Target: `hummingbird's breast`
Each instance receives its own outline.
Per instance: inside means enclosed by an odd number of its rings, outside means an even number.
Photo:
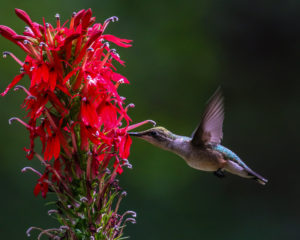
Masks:
[[[214,151],[209,151],[206,149],[194,146],[190,143],[190,139],[184,138],[179,138],[174,141],[172,145],[170,150],[172,151],[184,159],[189,166],[196,169],[204,171],[215,171],[220,168],[220,162],[218,154],[215,154]]]
[[[200,149],[196,148],[191,153],[185,160],[189,166],[199,170],[208,171],[215,171],[220,168],[220,161],[218,157],[218,156],[211,152],[203,149]]]

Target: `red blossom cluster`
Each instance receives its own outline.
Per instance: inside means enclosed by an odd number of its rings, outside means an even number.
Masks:
[[[114,164],[114,168],[117,173],[122,174],[122,166],[129,165],[128,160],[131,140],[126,130],[134,128],[129,126],[130,119],[127,112],[129,106],[124,107],[124,98],[120,96],[117,91],[120,84],[127,84],[128,80],[117,72],[113,62],[124,63],[114,49],[110,49],[108,41],[122,47],[130,47],[131,40],[121,39],[112,35],[104,34],[105,29],[110,22],[118,19],[115,17],[109,18],[102,24],[96,23],[91,10],[82,10],[73,14],[71,20],[61,24],[59,15],[56,15],[56,27],[44,21],[40,24],[33,22],[25,11],[16,8],[16,15],[28,25],[22,35],[17,34],[14,30],[6,26],[0,25],[0,34],[17,45],[27,53],[24,63],[10,52],[4,52],[4,56],[9,55],[21,66],[21,73],[16,76],[1,95],[4,96],[11,88],[24,90],[27,96],[22,106],[27,110],[28,124],[17,118],[13,118],[26,126],[30,134],[30,148],[24,148],[27,153],[27,158],[31,159],[36,155],[46,166],[45,171],[41,176],[34,190],[35,195],[41,193],[44,198],[48,190],[48,183],[58,183],[70,181],[85,174],[87,179],[97,178],[100,170],[106,169],[109,163]],[[28,89],[17,84],[26,74],[30,80]],[[34,140],[38,137],[42,144],[42,155],[36,153]],[[121,129],[122,121],[125,125]]]

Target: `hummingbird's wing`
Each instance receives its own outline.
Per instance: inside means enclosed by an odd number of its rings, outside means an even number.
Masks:
[[[199,125],[193,133],[191,143],[198,146],[203,146],[207,144],[220,144],[222,139],[223,135],[222,127],[224,118],[224,111],[223,98],[220,86],[213,95],[208,102],[205,110],[202,117],[202,120]]]

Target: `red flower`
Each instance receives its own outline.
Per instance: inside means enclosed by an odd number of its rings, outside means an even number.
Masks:
[[[45,198],[48,191],[48,182],[47,184],[48,176],[48,171],[46,171],[38,180],[38,182],[35,187],[34,190],[34,195],[37,196],[41,191],[42,196]]]
[[[58,134],[54,134],[50,136],[49,136],[47,140],[47,143],[46,148],[44,152],[44,160],[49,161],[54,157],[54,159],[58,159],[58,158],[60,154],[60,142]]]
[[[35,196],[41,192],[44,198],[48,190],[49,179],[61,187],[66,182],[70,182],[75,178],[80,178],[84,172],[88,175],[86,179],[95,179],[111,164],[115,167],[115,172],[122,173],[122,166],[130,166],[128,160],[131,143],[127,130],[144,123],[145,122],[129,127],[130,118],[127,113],[128,108],[134,105],[123,106],[125,99],[120,97],[117,90],[120,84],[129,84],[128,79],[116,72],[115,63],[125,64],[115,50],[109,48],[108,42],[124,47],[130,47],[131,40],[123,39],[103,33],[110,22],[116,20],[115,17],[107,19],[103,24],[96,23],[91,10],[82,10],[73,15],[69,23],[61,24],[58,15],[56,27],[46,23],[40,24],[33,22],[25,11],[16,8],[16,15],[28,25],[23,35],[19,35],[13,30],[5,26],[0,26],[0,34],[23,49],[26,55],[24,63],[11,53],[5,51],[5,55],[10,55],[21,67],[21,74],[16,76],[1,95],[6,95],[9,90],[15,86],[15,90],[21,89],[27,94],[22,106],[27,112],[28,124],[14,117],[29,130],[30,144],[29,150],[25,148],[28,160],[36,156],[47,166],[44,173],[39,179],[34,191]],[[30,79],[29,90],[17,84],[22,80],[26,74]],[[40,138],[42,145],[41,155],[37,154],[35,148],[35,139]],[[123,122],[124,127],[119,129]]]
[[[100,127],[100,119],[96,110],[96,105],[95,103],[91,101],[86,99],[86,97],[84,97],[81,102],[81,112],[80,110],[81,119],[85,125],[87,125],[98,128]]]
[[[126,134],[124,137],[123,136],[120,143],[119,154],[122,159],[128,159],[130,152],[130,147],[132,143],[132,141],[129,135]]]

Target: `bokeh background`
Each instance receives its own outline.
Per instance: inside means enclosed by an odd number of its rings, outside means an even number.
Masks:
[[[34,21],[41,22],[44,15],[46,21],[53,22],[55,13],[60,13],[64,21],[75,11],[91,7],[100,22],[113,15],[119,16],[120,22],[109,25],[108,31],[120,37],[134,39],[134,46],[129,49],[119,49],[120,56],[126,61],[127,68],[118,68],[131,81],[130,85],[122,87],[121,94],[127,97],[128,103],[133,102],[137,106],[129,112],[134,122],[152,119],[178,134],[189,135],[198,123],[206,101],[219,85],[223,87],[226,109],[223,144],[236,152],[255,170],[270,180],[265,187],[248,180],[229,175],[221,181],[211,173],[200,172],[190,168],[180,158],[137,139],[133,141],[130,160],[135,168],[126,171],[121,178],[121,185],[129,194],[122,204],[123,209],[135,210],[138,214],[137,224],[128,226],[126,233],[134,240],[170,239],[174,240],[207,239],[237,240],[258,239],[300,239],[300,196],[299,175],[300,161],[299,157],[300,87],[300,2],[295,0],[252,1],[242,0],[184,0],[155,0],[149,1],[127,0],[87,0],[83,1],[59,0],[11,0],[1,4],[0,24],[11,26],[18,32],[24,31],[24,23],[14,15],[14,7],[26,10]],[[32,173],[21,174],[20,170],[25,166],[41,167],[37,160],[27,161],[22,148],[28,145],[28,134],[20,124],[8,125],[8,119],[13,116],[24,116],[20,107],[24,93],[11,91],[6,97],[0,99],[0,165],[0,225],[1,239],[26,239],[25,230],[32,225],[44,227],[55,226],[55,221],[47,215],[46,200],[32,196],[36,178]],[[2,92],[19,70],[17,64],[11,59],[0,59],[1,82],[0,87]],[[22,59],[24,55],[15,45],[0,37],[0,51],[10,50]]]

